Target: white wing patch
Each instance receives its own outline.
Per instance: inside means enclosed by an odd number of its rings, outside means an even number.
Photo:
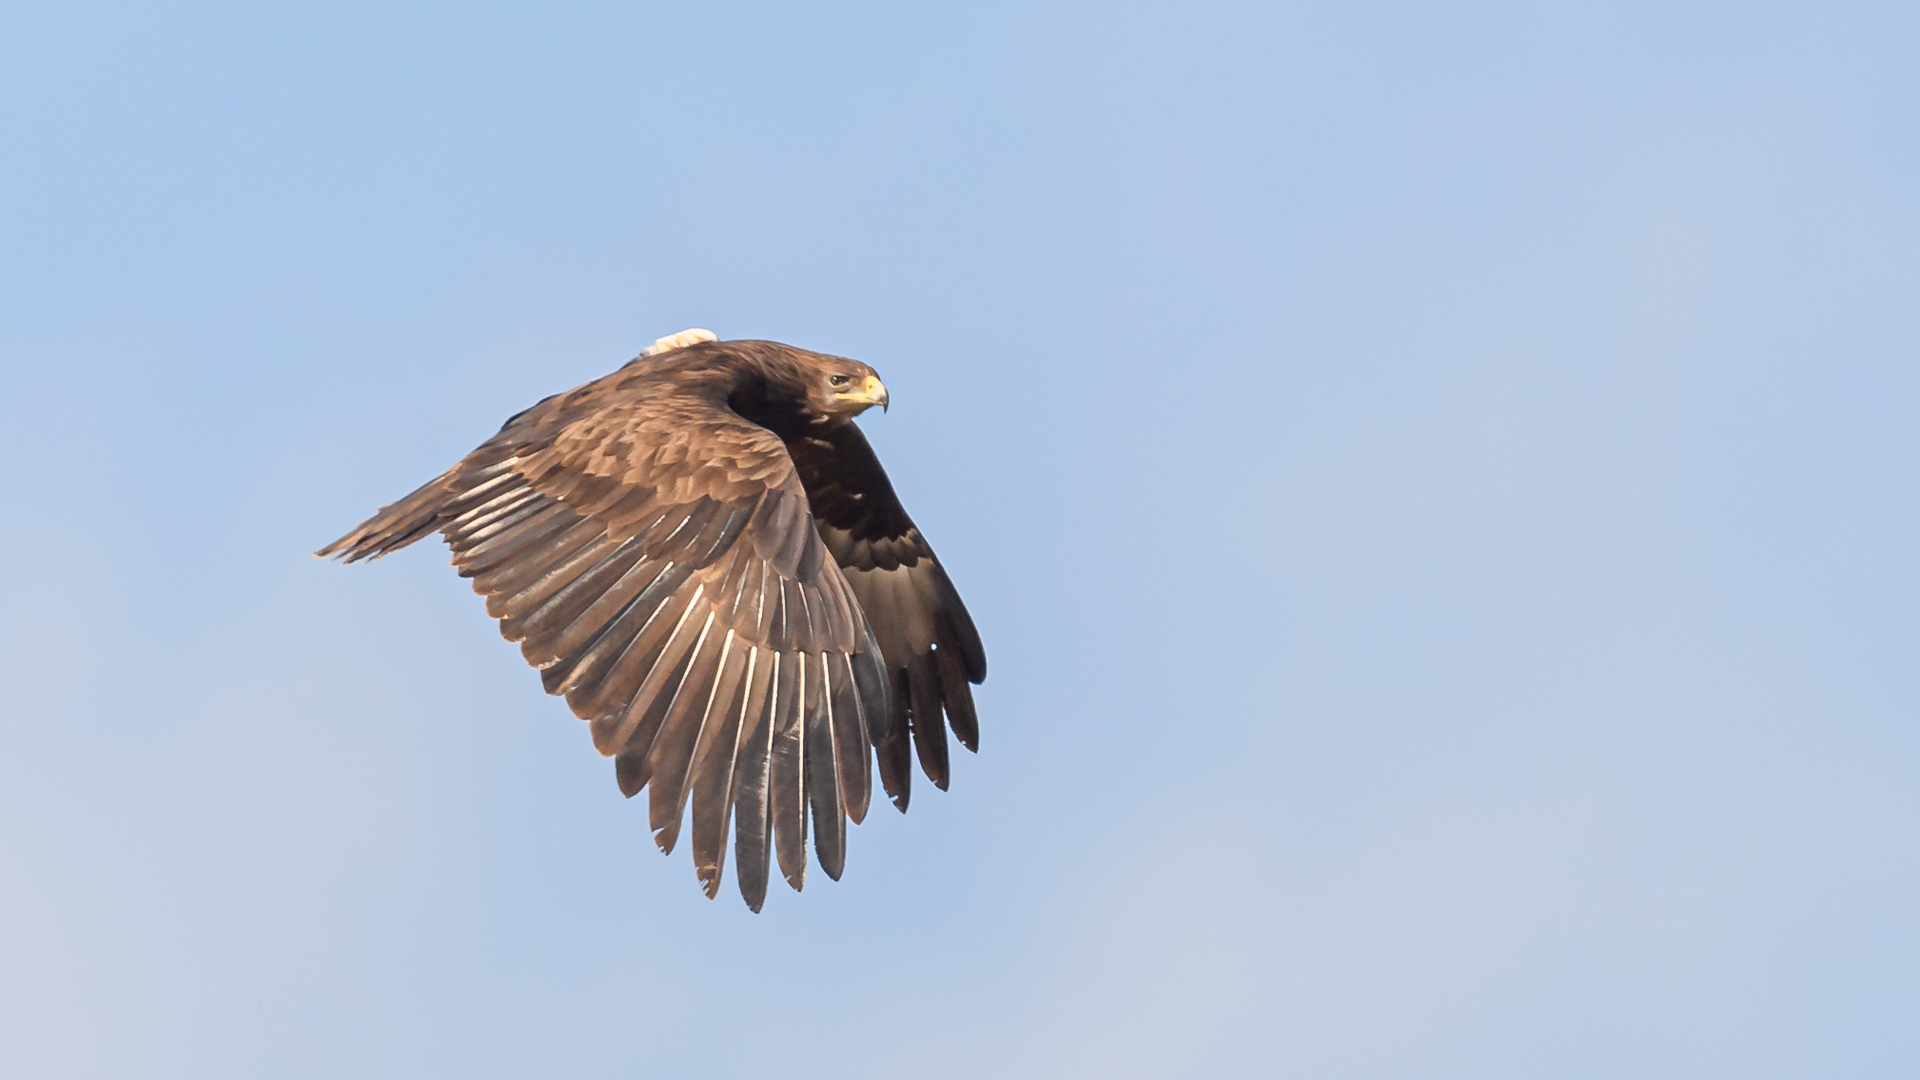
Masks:
[[[703,328],[691,328],[660,338],[642,352],[641,356],[652,356],[696,344],[717,341],[717,335],[711,331]]]

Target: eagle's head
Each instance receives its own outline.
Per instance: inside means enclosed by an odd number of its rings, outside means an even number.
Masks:
[[[887,390],[872,367],[858,361],[821,354],[814,354],[813,377],[808,392],[809,402],[824,421],[851,419],[876,404],[886,409],[889,399]]]
[[[686,357],[688,361],[732,372],[735,379],[728,401],[737,413],[790,437],[795,424],[811,426],[845,423],[875,405],[887,408],[889,393],[873,368],[859,361],[766,341],[719,341],[711,331],[695,328],[661,338],[641,353],[642,358]]]

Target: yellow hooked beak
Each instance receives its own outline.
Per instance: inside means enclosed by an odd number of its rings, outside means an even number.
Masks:
[[[884,385],[877,376],[870,375],[865,377],[863,384],[857,389],[850,389],[842,395],[850,400],[871,406],[877,404],[886,412],[889,401],[889,395]]]

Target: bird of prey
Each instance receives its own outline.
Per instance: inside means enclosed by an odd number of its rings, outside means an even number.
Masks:
[[[865,818],[875,759],[884,789],[901,812],[909,805],[911,753],[936,787],[948,787],[947,726],[968,750],[977,749],[978,727],[970,686],[986,678],[985,654],[971,618],[937,558],[903,508],[854,417],[889,398],[875,371],[864,363],[768,341],[723,341],[697,328],[661,339],[620,370],[525,409],[450,469],[316,553],[350,562],[377,557],[438,531],[507,637],[590,729],[597,750],[611,758],[624,795],[649,790],[650,827],[662,852],[672,853],[689,807],[695,873],[709,899],[718,891],[731,824],[737,884],[749,908],[759,912],[767,892],[771,852],[792,889],[804,884],[809,816],[817,861],[836,880],[844,869],[846,822]]]

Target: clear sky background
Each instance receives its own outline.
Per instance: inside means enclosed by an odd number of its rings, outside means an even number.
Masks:
[[[1920,10],[1909,4],[797,6],[572,4],[27,4],[0,7],[0,565],[0,1072],[19,1077],[1913,1077],[1920,1063]],[[515,410],[614,368],[657,336],[694,325],[859,357],[883,372],[898,410],[864,425],[970,604],[991,654],[980,754],[957,761],[954,787],[853,829],[846,878],[772,896],[764,914],[701,898],[685,851],[663,860],[578,721],[545,694],[434,543],[349,569],[307,554],[461,456]]]

